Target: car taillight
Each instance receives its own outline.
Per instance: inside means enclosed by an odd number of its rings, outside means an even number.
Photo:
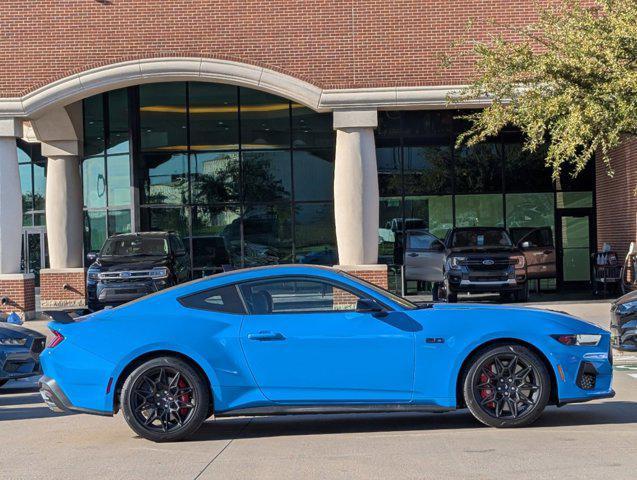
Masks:
[[[48,348],[53,348],[60,344],[64,339],[65,338],[62,334],[57,331],[53,330],[51,330],[54,336],[53,340],[51,342],[48,346]]]

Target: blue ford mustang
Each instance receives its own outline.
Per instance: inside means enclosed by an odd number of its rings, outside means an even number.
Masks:
[[[179,440],[193,433],[209,416],[224,416],[343,412],[447,411],[467,407],[480,422],[496,427],[525,426],[537,419],[547,404],[562,404],[611,397],[612,362],[608,332],[560,312],[493,306],[435,304],[418,306],[338,270],[322,267],[297,265],[253,268],[225,273],[180,285],[122,306],[83,317],[71,323],[50,323],[55,338],[41,356],[44,374],[40,382],[42,395],[52,409],[111,415],[121,409],[128,424],[140,436],[156,441]]]

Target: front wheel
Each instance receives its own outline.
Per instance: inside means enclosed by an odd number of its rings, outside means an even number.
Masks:
[[[126,380],[122,388],[121,399],[122,410],[126,421],[133,431],[142,437],[156,442],[177,441],[192,435],[203,423],[209,415],[210,395],[207,383],[194,368],[182,360],[172,357],[160,357],[148,361],[136,368]]]
[[[548,402],[550,391],[550,379],[549,374],[543,362],[534,352],[523,346],[512,344],[491,347],[475,355],[463,377],[463,392],[466,405],[476,419],[489,426],[501,428],[523,426],[529,425],[540,416]]]

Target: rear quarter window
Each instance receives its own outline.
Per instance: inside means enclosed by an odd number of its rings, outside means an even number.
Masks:
[[[235,285],[220,287],[203,291],[177,299],[184,307],[189,308],[208,311],[235,314],[245,314],[245,308]]]

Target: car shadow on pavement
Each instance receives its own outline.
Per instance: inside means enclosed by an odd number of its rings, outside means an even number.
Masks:
[[[378,414],[302,415],[222,419],[207,422],[190,440],[194,441],[217,440],[228,440],[236,438],[258,438],[284,436],[382,432],[406,432],[485,428],[489,428],[476,421],[467,409],[443,414],[399,413]],[[637,402],[609,401],[587,405],[572,405],[560,408],[550,406],[530,428],[540,428],[565,426],[625,424],[637,423]]]
[[[55,413],[46,406],[36,388],[13,388],[0,391],[0,421],[19,420],[33,419],[63,416],[68,414]]]

